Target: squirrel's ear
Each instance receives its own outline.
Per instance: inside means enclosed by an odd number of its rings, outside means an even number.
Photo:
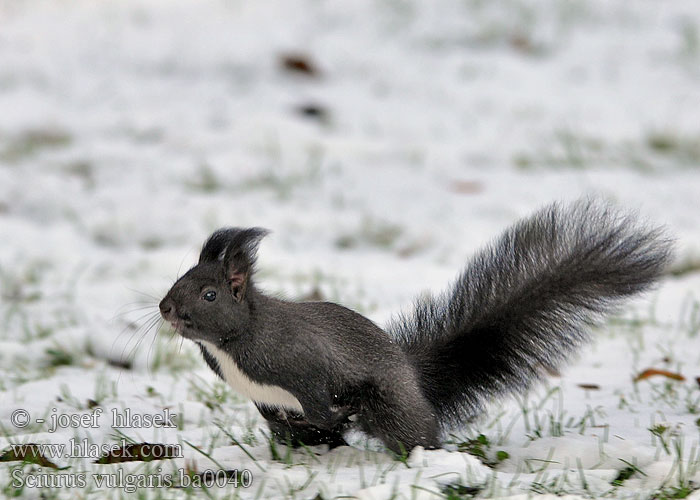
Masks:
[[[235,299],[239,302],[243,300],[252,273],[256,258],[257,250],[261,239],[270,232],[262,228],[250,228],[248,229],[239,229],[232,236],[224,255],[224,270],[227,282]]]

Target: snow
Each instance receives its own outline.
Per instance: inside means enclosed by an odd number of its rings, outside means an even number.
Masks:
[[[671,2],[546,1],[442,2],[363,0],[354,2],[202,0],[20,1],[0,3],[0,438],[0,451],[10,443],[70,443],[76,437],[114,444],[126,436],[139,442],[182,444],[184,457],[159,462],[98,465],[80,457],[57,457],[58,474],[146,474],[156,470],[248,469],[253,477],[252,487],[211,488],[213,497],[310,498],[354,495],[359,498],[441,498],[448,484],[479,488],[481,497],[649,497],[663,489],[700,486],[700,291],[700,223],[697,198],[700,191],[700,5],[690,0]],[[446,437],[445,450],[414,450],[404,463],[358,433],[349,437],[352,447],[271,452],[266,427],[252,405],[216,380],[191,345],[158,328],[156,304],[176,278],[195,263],[200,246],[211,230],[226,225],[267,227],[274,232],[261,243],[258,279],[267,291],[299,299],[314,291],[358,310],[381,324],[421,293],[442,290],[472,253],[510,223],[552,200],[571,200],[587,194],[606,198],[669,230],[678,242],[672,275],[597,331],[596,340],[567,369],[524,398],[494,403],[483,418]],[[169,409],[179,414],[178,428],[112,429],[109,414],[127,408],[150,415]],[[105,411],[97,427],[49,430],[33,420],[53,414],[91,414],[91,400]],[[490,461],[501,451],[509,455],[490,469],[457,445],[481,434],[487,437]],[[304,54],[318,69],[318,76],[290,73],[279,65],[284,54]],[[0,465],[0,489],[15,495],[11,471],[40,472],[34,466],[8,462]],[[683,374],[685,382],[659,378],[633,382],[634,375],[651,366]],[[143,488],[140,493],[149,497],[186,498],[188,490]],[[19,429],[9,419],[18,408],[28,411],[33,424]],[[311,103],[325,110],[325,118],[305,117],[295,110]],[[610,483],[627,467],[637,468],[619,487]],[[17,491],[23,498],[38,498],[43,490],[27,487]],[[83,497],[102,498],[106,491],[82,489]],[[76,490],[53,489],[58,498],[73,498]],[[124,487],[109,491],[113,498],[128,497]]]

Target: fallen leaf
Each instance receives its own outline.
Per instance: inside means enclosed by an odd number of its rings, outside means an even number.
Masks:
[[[107,364],[114,367],[119,368],[130,370],[132,368],[132,364],[131,361],[110,359],[108,357],[107,361]]]
[[[317,77],[321,74],[315,63],[313,63],[309,56],[298,53],[288,53],[280,55],[279,60],[280,66],[286,71],[305,75],[311,77]]]
[[[645,370],[634,378],[634,382],[647,379],[653,376],[663,376],[674,380],[683,381],[687,380],[683,375],[665,370],[659,369],[650,368]]]
[[[592,384],[582,383],[583,384],[578,384],[578,387],[588,390],[600,390],[600,386],[596,384]]]
[[[144,443],[130,443],[125,446],[115,449],[97,459],[94,463],[99,464],[110,464],[135,461],[149,462],[153,460],[160,460],[164,459],[177,458],[177,447],[171,445]]]
[[[328,121],[329,116],[329,112],[324,106],[317,104],[309,103],[307,104],[301,105],[296,108],[296,112],[305,117],[310,119],[314,119],[323,122]]]
[[[0,456],[0,462],[7,462],[18,461],[35,464],[44,467],[56,469],[63,469],[51,461],[41,454],[41,445],[33,444],[18,444],[7,448]]]

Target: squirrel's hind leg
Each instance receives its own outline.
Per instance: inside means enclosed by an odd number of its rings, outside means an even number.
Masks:
[[[410,452],[413,447],[422,446],[427,449],[440,448],[439,436],[440,428],[434,409],[426,399],[414,381],[409,378],[404,378],[402,383],[385,383],[368,387],[363,399],[363,406],[359,423],[367,433],[381,439],[386,446],[396,453],[402,455]]]
[[[342,431],[348,426],[340,425],[332,429],[322,429],[311,424],[305,420],[302,414],[290,413],[283,409],[256,403],[256,406],[266,421],[274,439],[282,444],[289,444],[295,448],[303,445],[310,446],[325,444],[332,448],[347,445],[342,435]]]

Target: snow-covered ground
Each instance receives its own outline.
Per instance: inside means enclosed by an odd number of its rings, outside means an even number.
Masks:
[[[123,439],[181,446],[181,459],[99,465],[82,450],[69,450],[52,460],[61,470],[13,461],[0,464],[0,496],[79,498],[129,497],[130,481],[150,479],[153,485],[180,471],[246,469],[253,485],[221,488],[139,488],[141,498],[183,498],[189,496],[280,498],[441,498],[559,495],[680,498],[700,485],[700,153],[700,4],[696,1],[435,1],[362,0],[351,2],[206,0],[32,1],[0,0],[0,454],[12,443],[120,443]],[[595,342],[557,378],[522,399],[493,404],[482,420],[447,437],[445,450],[415,450],[406,461],[397,460],[361,436],[352,435],[353,448],[271,449],[264,423],[253,407],[215,379],[191,345],[155,328],[156,303],[176,278],[195,262],[201,242],[216,227],[258,225],[274,231],[261,246],[259,282],[266,290],[293,298],[319,296],[351,306],[381,323],[423,291],[440,291],[473,252],[511,222],[550,200],[571,200],[583,195],[599,195],[669,228],[679,241],[673,271],[656,291],[639,300],[597,332]],[[112,409],[143,415],[176,413],[176,428],[112,428]],[[95,415],[95,419],[50,432],[53,415]],[[37,489],[36,481],[77,480],[82,473],[86,487]],[[649,367],[683,375],[684,382],[658,375],[635,383],[633,377]],[[98,488],[99,478],[122,481],[118,488]]]

